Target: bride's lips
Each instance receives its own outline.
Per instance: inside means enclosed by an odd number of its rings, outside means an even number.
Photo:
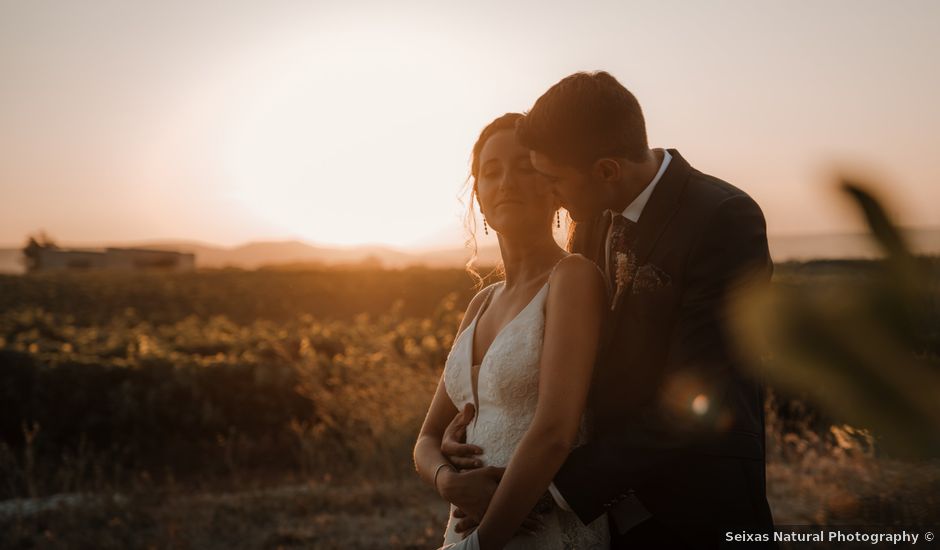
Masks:
[[[508,199],[499,200],[501,201],[497,202],[496,206],[501,206],[507,204],[512,204],[523,205],[524,203],[522,200],[518,199],[510,198],[506,198]]]

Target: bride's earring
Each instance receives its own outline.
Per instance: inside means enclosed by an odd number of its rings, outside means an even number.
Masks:
[[[557,211],[556,212],[556,226],[557,228],[561,228],[560,215],[560,210],[559,210]]]
[[[483,222],[485,235],[487,235],[489,234],[488,230],[488,226],[485,218],[483,218]]]

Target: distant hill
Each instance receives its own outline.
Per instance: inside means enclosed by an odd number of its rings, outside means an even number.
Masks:
[[[133,246],[143,248],[172,249],[196,254],[197,267],[239,267],[248,269],[281,264],[323,264],[327,265],[371,263],[393,268],[417,265],[424,265],[428,267],[451,267],[463,265],[469,257],[469,252],[461,248],[447,249],[419,252],[408,252],[380,246],[368,246],[344,248],[319,247],[299,241],[274,241],[270,242],[254,242],[230,248],[183,242],[174,243],[170,242],[152,243]],[[495,246],[480,253],[492,262],[498,261],[498,252]]]
[[[171,241],[124,243],[109,243],[101,246],[114,246],[134,248],[175,250],[195,253],[197,268],[212,268],[231,267],[254,269],[263,266],[295,264],[369,264],[395,268],[416,265],[431,267],[456,267],[464,265],[469,257],[469,251],[462,248],[452,248],[409,252],[378,246],[339,248],[314,246],[300,241],[281,241],[253,242],[233,247],[221,247],[193,241]],[[771,252],[775,261],[850,258],[872,258],[879,254],[868,234],[850,234],[796,235],[770,235]],[[909,241],[917,252],[925,254],[940,254],[940,228],[921,228],[906,230]],[[22,273],[24,269],[19,248],[0,248],[0,273]],[[498,249],[494,244],[479,249],[479,263],[493,265],[499,258]],[[62,244],[65,249],[72,245]]]
[[[318,263],[329,264],[358,263],[370,258],[376,258],[384,265],[397,265],[403,262],[408,264],[409,254],[381,247],[335,248],[318,247],[299,241],[284,241],[253,242],[233,247],[221,247],[192,243],[170,243],[164,242],[134,245],[139,248],[160,249],[167,248],[196,254],[197,267],[237,267],[253,269],[266,265],[289,263]]]

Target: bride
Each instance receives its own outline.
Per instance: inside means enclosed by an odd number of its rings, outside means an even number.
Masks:
[[[577,254],[570,254],[556,244],[551,230],[560,205],[549,184],[531,166],[528,150],[515,141],[514,127],[522,114],[510,113],[493,120],[481,133],[471,155],[472,196],[478,200],[486,229],[497,233],[504,267],[504,279],[481,290],[469,304],[415,446],[414,457],[417,473],[452,505],[444,537],[444,548],[516,549],[609,548],[606,515],[585,527],[572,512],[561,510],[546,490],[571,449],[586,439],[584,416],[607,295],[605,279],[594,262]],[[476,457],[473,469],[459,470],[441,453],[442,436],[450,421],[470,403],[476,413],[466,432],[466,442],[487,450]],[[474,483],[499,484],[488,507],[469,501],[456,490],[472,477]],[[456,532],[454,513],[457,509],[480,523],[466,540]]]

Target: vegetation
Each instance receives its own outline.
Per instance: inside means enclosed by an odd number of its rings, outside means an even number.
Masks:
[[[863,186],[846,181],[843,188],[860,207],[886,257],[853,277],[840,277],[809,286],[790,283],[744,291],[737,305],[737,341],[752,358],[749,364],[779,387],[807,392],[819,407],[853,424],[868,427],[878,434],[880,446],[893,454],[919,458],[940,456],[940,354],[940,271],[936,260],[915,257],[877,200]]]
[[[247,271],[234,269],[204,270],[188,273],[137,272],[121,274],[106,271],[70,273],[38,273],[25,277],[14,275],[0,275],[0,312],[40,308],[45,313],[60,315],[63,321],[76,326],[103,326],[118,316],[134,316],[154,326],[171,324],[193,316],[202,321],[221,315],[235,324],[246,325],[261,320],[279,323],[288,322],[306,314],[320,320],[350,320],[363,313],[373,317],[393,311],[408,318],[425,318],[431,316],[444,299],[454,293],[453,300],[462,305],[468,302],[472,294],[473,280],[461,269],[440,270],[417,268],[399,270],[322,268],[303,270],[294,268]]]
[[[84,311],[85,323],[76,322],[75,316],[27,304],[0,314],[0,491],[2,498],[88,489],[103,489],[141,473],[167,480],[237,476],[245,472],[349,472],[374,467],[368,461],[379,456],[385,472],[407,472],[410,448],[460,319],[455,293],[444,296],[424,317],[406,316],[399,301],[381,315],[360,314],[348,320],[320,319],[299,311],[293,319],[277,322],[262,318],[241,325],[226,315],[190,316],[158,325],[122,300],[97,302],[97,311]],[[49,288],[85,299],[106,287],[104,275],[96,278],[40,278],[17,280],[17,285],[34,284],[34,295],[46,296]],[[337,296],[334,289],[347,283],[345,273],[328,275],[308,274],[325,300],[341,300],[358,292]],[[206,284],[197,278],[169,275],[159,281],[168,288]],[[122,275],[110,276],[114,288],[150,292]],[[245,296],[237,273],[227,273],[228,296]],[[229,300],[235,318],[244,311],[237,300]],[[258,281],[257,273],[242,273],[246,280]],[[415,288],[427,287],[420,272]],[[88,324],[88,318],[107,319],[99,324]],[[156,308],[171,311],[165,300]],[[281,274],[270,274],[271,287]],[[319,286],[330,276],[335,284]],[[219,290],[207,293],[211,302]]]
[[[460,270],[321,270],[208,271],[174,274],[44,274],[0,278],[0,546],[129,548],[134,547],[252,548],[265,547],[433,547],[441,537],[447,509],[414,476],[410,450],[442,368],[473,282]],[[937,518],[940,469],[936,460],[912,460],[884,453],[878,433],[844,424],[837,411],[809,403],[812,394],[790,387],[787,399],[779,392],[767,402],[770,498],[778,523],[926,523]],[[778,265],[776,287],[808,289],[872,277],[873,263],[822,262]],[[936,367],[938,360],[936,293],[932,313],[912,328],[913,356]]]

